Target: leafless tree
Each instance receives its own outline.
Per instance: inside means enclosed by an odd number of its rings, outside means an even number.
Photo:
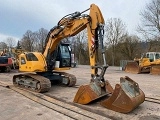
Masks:
[[[7,48],[7,44],[4,42],[0,42],[0,51],[2,51]]]
[[[12,37],[8,37],[5,42],[8,46],[8,47],[12,48],[15,47],[16,43],[16,40],[13,38]]]
[[[135,36],[130,36],[126,34],[122,39],[118,46],[117,45],[118,49],[117,47],[118,50],[124,58],[131,60],[133,60],[136,56],[140,56],[142,51],[142,48],[140,46],[140,41],[138,37],[134,35]]]
[[[105,35],[106,43],[107,47],[108,45],[112,47],[112,66],[114,66],[116,52],[115,54],[115,47],[121,39],[122,36],[126,33],[126,29],[125,25],[122,21],[121,19],[117,18],[110,18],[106,23],[105,30],[106,34]]]
[[[151,0],[151,2],[147,4],[146,5],[145,9],[144,10],[140,12],[141,18],[141,23],[138,27],[138,32],[139,32],[144,36],[146,40],[151,40],[152,38],[156,39],[154,38],[159,38],[160,36],[160,0]]]
[[[89,57],[88,53],[89,55],[88,46],[88,40],[87,36],[86,32],[87,34],[86,30],[85,30],[81,32],[75,36],[76,42],[77,43],[76,47],[77,45],[76,49],[78,49],[76,51],[77,57],[79,61],[79,64],[89,64]]]
[[[86,30],[83,30],[83,31],[74,36],[71,40],[72,50],[72,51],[75,55],[75,56],[77,59],[79,64],[89,64],[89,57],[88,53],[89,55],[88,47],[88,43],[87,39],[88,40],[87,36],[86,32],[87,34]]]
[[[35,33],[34,40],[35,38],[35,47],[34,47],[36,51],[42,52],[45,45],[45,42],[48,32],[49,31],[43,28],[40,29],[36,32]]]
[[[28,51],[33,51],[35,39],[34,41],[34,33],[32,31],[28,30],[26,30],[28,31],[24,34],[22,40],[21,38],[21,42],[22,48],[23,48]]]
[[[48,33],[48,30],[47,30],[43,28],[39,29],[38,31],[34,32],[30,31],[32,30],[26,30],[28,31],[24,34],[22,39],[21,40],[22,48],[23,48],[28,51],[37,51],[42,52],[43,48],[44,48],[45,44],[46,37]]]

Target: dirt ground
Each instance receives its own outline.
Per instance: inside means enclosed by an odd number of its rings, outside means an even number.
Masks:
[[[57,117],[54,119],[68,119],[67,117],[62,114],[60,114],[55,111],[49,109],[24,97],[24,96],[18,94],[13,91],[6,88],[0,87],[0,120],[7,120],[12,119],[16,120],[22,118],[27,120],[32,119],[37,119],[48,120],[53,119],[53,115]],[[112,111],[105,108],[104,108],[97,103],[90,104],[85,106],[82,105],[82,107],[89,108],[91,108],[94,112],[103,114],[106,118],[110,118],[116,120],[129,120],[127,119],[134,120],[159,120],[160,118],[160,104],[153,103],[145,101],[145,102],[140,105],[140,106],[130,113],[126,114],[124,114]],[[145,94],[145,96],[149,97],[153,97],[160,98],[160,76],[156,75],[144,74],[135,74],[127,73],[123,71],[120,70],[119,67],[109,67],[106,72],[105,77],[105,79],[109,80],[110,83],[113,87],[114,89],[115,84],[119,83],[120,77],[128,76],[139,84],[139,86]],[[50,91],[44,94],[61,99],[71,104],[77,105],[72,102],[77,91],[79,86],[84,84],[88,84],[90,81],[90,67],[86,65],[78,65],[78,67],[77,68],[73,68],[67,72],[73,74],[77,77],[77,84],[76,82],[77,87],[67,87],[52,85],[52,87]],[[0,73],[0,81],[7,82],[8,84],[12,84],[12,77],[14,74],[18,74],[18,72],[14,70],[10,73]],[[15,117],[18,115],[20,117]]]
[[[65,119],[66,120],[70,120],[70,118],[64,115],[50,109],[47,109],[46,107],[39,104],[11,90],[3,87],[0,87],[0,120],[61,120]]]

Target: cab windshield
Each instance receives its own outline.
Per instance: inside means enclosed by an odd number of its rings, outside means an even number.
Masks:
[[[67,45],[63,46],[65,45],[61,46],[60,45],[61,54],[63,58],[70,58],[70,52],[68,46]]]

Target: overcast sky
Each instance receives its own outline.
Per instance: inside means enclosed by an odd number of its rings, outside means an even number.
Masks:
[[[109,19],[110,18],[119,18],[125,23],[130,34],[135,34],[136,27],[140,21],[140,17],[139,13],[144,9],[145,5],[151,1],[152,0],[0,0],[0,41],[4,41],[7,37],[12,37],[16,39],[16,40],[21,39],[23,35],[27,30],[36,31],[42,28],[49,30],[54,26],[55,26],[60,19],[64,16],[70,13],[72,13],[76,11],[82,11],[88,8],[89,8],[90,4],[94,3],[99,6],[101,10],[105,20]]]

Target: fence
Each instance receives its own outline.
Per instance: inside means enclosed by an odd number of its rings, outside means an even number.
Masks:
[[[120,60],[120,70],[123,70],[121,71],[125,70],[125,66],[127,65],[127,62],[133,61],[131,60]]]

